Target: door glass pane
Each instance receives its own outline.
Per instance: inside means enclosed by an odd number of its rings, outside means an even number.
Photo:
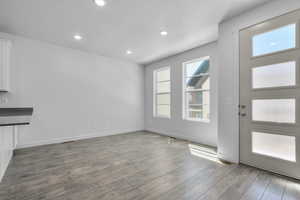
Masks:
[[[202,59],[198,61],[193,62],[186,64],[185,71],[186,69],[186,73],[185,76],[196,76],[210,72],[209,71],[210,62],[209,64],[209,58],[205,58],[207,59]]]
[[[157,93],[163,93],[170,92],[170,82],[169,81],[167,82],[161,82],[157,83]]]
[[[166,69],[157,71],[157,79],[158,83],[160,81],[165,81],[170,80],[170,69],[168,68]]]
[[[169,117],[170,115],[170,106],[168,105],[157,105],[157,114],[158,116],[162,116]]]
[[[290,62],[282,63],[252,68],[252,86],[254,89],[261,88],[277,87],[288,86],[295,86],[296,82],[296,64],[295,60]]]
[[[295,162],[296,160],[296,150],[295,139],[297,139],[293,136],[288,136],[282,135],[272,134],[257,132],[252,132],[252,152],[255,153],[273,157]]]
[[[280,123],[295,123],[295,99],[258,99],[252,101],[252,120],[257,121],[271,122]]]
[[[157,95],[157,104],[170,104],[170,94],[160,94],[162,95]]]
[[[187,78],[186,82],[186,86],[187,90],[193,90],[197,89],[208,90],[210,89],[210,77],[208,76],[201,76],[197,77],[191,77]]]
[[[257,35],[252,38],[252,54],[253,56],[257,56],[276,52],[296,47],[296,24],[291,24],[268,32]]]

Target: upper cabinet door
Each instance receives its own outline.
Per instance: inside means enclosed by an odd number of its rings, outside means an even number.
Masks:
[[[11,46],[11,41],[4,39],[0,39],[0,92],[8,92],[10,84],[9,85],[10,80],[9,76],[10,66],[10,62]]]

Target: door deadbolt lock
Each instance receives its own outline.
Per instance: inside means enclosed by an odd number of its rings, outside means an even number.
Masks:
[[[240,116],[245,117],[246,115],[246,113],[241,113]]]

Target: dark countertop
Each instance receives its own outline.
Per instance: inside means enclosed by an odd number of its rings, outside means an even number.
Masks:
[[[26,125],[30,124],[32,113],[33,115],[33,108],[31,107],[14,107],[16,108],[10,107],[12,108],[0,108],[0,126],[9,126],[22,125]]]

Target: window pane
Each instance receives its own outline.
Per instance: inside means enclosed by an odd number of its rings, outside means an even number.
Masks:
[[[209,90],[210,88],[210,77],[208,76],[202,76],[198,77],[193,77],[187,78],[186,82],[186,86],[187,90],[201,89],[205,90]]]
[[[202,111],[188,111],[188,118],[199,119],[203,119],[203,116]]]
[[[259,121],[271,122],[284,123],[295,123],[295,99],[262,99],[260,100],[253,100],[252,103],[252,120]]]
[[[161,82],[157,83],[157,93],[163,93],[170,92],[170,82]]]
[[[169,117],[170,115],[170,106],[168,105],[157,105],[157,115],[160,116],[164,116]]]
[[[203,111],[202,109],[203,118],[201,119],[208,120],[210,119],[210,109],[209,105],[205,104],[207,105],[203,105]]]
[[[296,63],[297,62],[293,61],[291,62],[281,63],[277,64],[259,67],[253,68],[252,70],[253,88],[264,88],[271,87],[290,86],[294,86],[296,83]]]
[[[290,24],[292,25],[285,26],[268,32],[257,35],[252,38],[252,44],[253,50],[252,54],[253,56],[257,56],[284,50],[297,47],[296,46],[296,25],[294,24]]]
[[[186,76],[196,76],[204,73],[208,73],[209,71],[210,62],[209,61],[209,57],[208,59],[196,61],[195,62],[186,64],[185,68],[186,72]]]
[[[209,106],[207,105],[205,106],[203,106],[203,110],[188,110],[188,118],[202,120],[209,120],[210,113],[209,112]]]
[[[157,71],[157,81],[160,82],[158,81],[163,81],[170,80],[170,70],[169,68],[167,69]]]
[[[170,104],[170,94],[160,94],[162,95],[157,95],[157,104]]]
[[[296,160],[296,152],[295,137],[293,136],[288,136],[271,134],[258,132],[252,132],[252,152],[281,159],[295,162]]]
[[[209,104],[209,91],[200,91],[196,92],[187,92],[186,95],[188,105],[195,104],[201,104],[199,105],[205,104]]]

